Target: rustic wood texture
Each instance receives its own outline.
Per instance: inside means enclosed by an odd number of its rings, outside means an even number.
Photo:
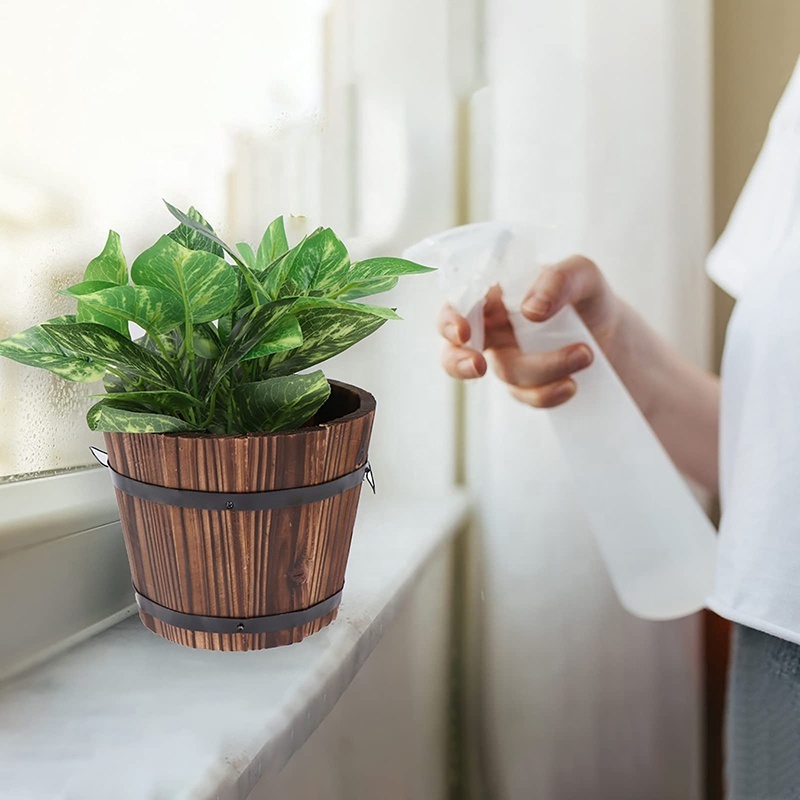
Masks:
[[[255,617],[306,609],[342,589],[361,486],[331,498],[307,505],[264,511],[209,511],[156,504],[116,491],[134,585],[139,592],[160,605],[185,613],[234,618]],[[332,396],[317,419],[329,420],[288,433],[217,436],[105,433],[111,467],[139,481],[175,488],[221,492],[255,492],[323,483],[354,471],[366,461],[375,408],[375,398],[362,390],[332,381]],[[215,634],[182,630],[140,612],[144,625],[168,640],[190,647],[215,650],[255,650],[295,643],[333,621],[336,609],[315,622],[274,633]]]

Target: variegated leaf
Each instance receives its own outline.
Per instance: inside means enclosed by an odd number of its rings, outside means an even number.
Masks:
[[[210,323],[205,323],[194,328],[193,333],[193,349],[196,356],[206,359],[215,359],[220,355],[221,349],[221,342],[216,327]]]
[[[239,254],[219,237],[209,223],[204,220],[196,219],[177,208],[165,200],[165,204],[172,215],[184,225],[202,236],[218,245],[222,250],[230,255],[234,260],[241,261]]]
[[[118,317],[104,313],[103,311],[82,302],[83,296],[108,288],[115,288],[119,285],[105,281],[91,280],[81,282],[61,291],[60,293],[78,299],[77,310],[77,321],[84,322],[93,322],[104,325],[124,335],[129,336],[127,321]]]
[[[217,330],[220,341],[223,345],[227,344],[230,336],[230,334],[235,322],[234,313],[229,313],[219,318],[217,322]]]
[[[253,268],[256,266],[256,256],[250,244],[246,242],[238,242],[236,247],[242,259],[248,267]]]
[[[358,281],[347,285],[343,290],[335,292],[334,297],[339,300],[351,301],[359,298],[371,296],[392,290],[398,284],[399,277],[390,277],[376,278],[362,281]]]
[[[172,230],[168,235],[178,243],[191,250],[201,250],[210,252],[222,258],[224,250],[221,246],[194,228],[182,223],[178,227]],[[212,227],[197,209],[190,207],[186,215],[189,219],[213,232]]]
[[[48,324],[42,325],[47,335],[63,348],[79,356],[83,356],[107,367],[119,367],[128,372],[133,373],[162,388],[175,388],[177,376],[166,361],[114,331],[94,323],[78,323],[56,325]]]
[[[128,285],[101,289],[90,293],[80,295],[81,304],[106,316],[118,319],[127,327],[127,322],[132,321],[150,333],[160,334],[174,329],[184,321],[184,309],[179,297],[173,292],[151,286],[132,286]]]
[[[89,262],[84,273],[83,281],[99,281],[106,282],[116,285],[123,285],[128,282],[127,265],[121,246],[119,234],[112,230],[108,235],[104,248],[100,254]]]
[[[283,283],[278,293],[279,297],[303,295],[313,290],[327,294],[341,287],[346,281],[350,265],[349,257],[345,246],[336,236],[330,228],[316,230],[298,245],[298,250],[286,271]]]
[[[284,323],[288,307],[286,303],[271,303],[255,309],[240,319],[232,330],[226,347],[217,363],[211,384],[212,388],[237,364],[245,359],[257,348],[271,347],[270,352],[274,353],[298,347],[303,341],[302,333],[299,327],[288,326]]]
[[[235,271],[221,258],[207,251],[191,251],[168,236],[162,236],[155,244],[136,258],[130,271],[134,283],[154,287],[172,292],[180,298],[184,308],[192,323],[208,322],[218,318],[230,310],[236,298],[238,287]]]
[[[238,296],[241,300],[245,293],[252,298],[254,292],[259,301],[266,302],[271,299],[263,290],[253,271],[238,252],[227,244],[218,236],[207,222],[193,219],[188,215],[164,200],[169,212],[185,225],[216,244],[230,256],[238,268],[241,275],[247,278],[245,286],[241,287]],[[240,305],[240,299],[235,304]],[[252,293],[249,286],[253,287]]]
[[[401,258],[383,257],[378,257],[357,262],[353,265],[348,274],[348,282],[362,281],[372,279],[424,273],[435,271],[434,269]]]
[[[320,363],[342,352],[371,334],[387,321],[388,317],[379,315],[359,308],[360,304],[352,304],[342,303],[337,306],[335,301],[325,301],[332,304],[327,306],[308,306],[302,310],[292,312],[297,318],[303,334],[303,344],[297,349],[275,355],[269,366],[269,375],[289,375]],[[314,298],[303,298],[303,302]],[[364,306],[363,309],[374,307]]]
[[[198,430],[197,426],[178,418],[171,416],[138,409],[135,405],[113,397],[100,401],[89,409],[87,416],[87,424],[92,431],[131,433],[163,433]]]
[[[203,404],[199,400],[188,393],[176,390],[146,390],[142,391],[119,391],[113,393],[113,399],[120,402],[133,403],[138,405],[155,407],[159,411],[183,412],[191,408],[201,408]],[[105,397],[108,395],[91,395],[97,397]]]
[[[261,342],[242,359],[243,361],[263,357],[297,347],[302,344],[303,337],[299,322],[294,316],[288,314],[277,320],[268,330]]]
[[[306,240],[304,239],[294,247],[278,257],[265,269],[254,274],[266,294],[272,301],[287,294],[284,290],[287,275],[292,268],[294,260],[302,249]]]
[[[370,314],[387,320],[399,320],[403,319],[392,308],[361,303],[355,303],[338,299],[319,297],[300,297],[293,300],[291,306],[292,313],[309,309],[336,309],[363,314]]]
[[[178,357],[183,341],[182,331],[176,328],[159,336],[160,343],[166,351],[169,358],[174,359]],[[161,349],[150,334],[146,333],[135,342],[140,345],[150,352],[160,356],[162,353]]]
[[[256,269],[260,270],[264,270],[280,256],[289,250],[283,216],[280,216],[271,222],[264,233],[258,248],[255,264]]]
[[[330,385],[321,371],[305,375],[293,375],[267,379],[259,382],[243,384],[235,388],[233,394],[239,424],[247,431],[257,431],[274,432],[288,430],[299,427],[313,417],[330,395]]]
[[[130,338],[129,328],[127,322],[119,317],[113,316],[79,301],[77,307],[76,315],[77,321],[97,324],[108,328],[116,332],[125,337]]]
[[[112,288],[119,285],[108,281],[91,280],[93,281],[83,281],[58,292],[61,294],[78,299],[84,295],[89,294],[108,288]]]
[[[101,379],[105,372],[105,366],[94,362],[87,358],[67,351],[50,336],[41,324],[27,329],[0,342],[0,354],[19,363],[48,370],[66,380],[77,382],[93,382]],[[75,324],[75,315],[67,315],[49,320],[46,324],[52,327]]]

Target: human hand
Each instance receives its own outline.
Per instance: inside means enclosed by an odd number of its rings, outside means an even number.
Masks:
[[[592,364],[593,354],[588,344],[579,342],[554,351],[543,353],[523,353],[518,346],[499,288],[495,286],[487,296],[484,312],[485,350],[494,371],[517,399],[535,407],[550,408],[567,401],[576,393],[577,385],[571,376]],[[550,318],[566,305],[573,305],[602,349],[610,356],[615,349],[615,338],[624,306],[612,291],[598,267],[590,260],[581,256],[574,256],[543,270],[534,282],[521,307],[524,316],[534,322],[542,322]],[[467,380],[481,377],[487,372],[488,364],[484,354],[465,346],[471,335],[468,321],[449,306],[445,306],[439,316],[438,328],[447,342],[442,358],[443,368],[453,377]]]

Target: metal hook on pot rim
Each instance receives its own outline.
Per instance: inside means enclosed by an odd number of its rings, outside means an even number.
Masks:
[[[367,461],[364,476],[364,478],[370,486],[374,494],[376,494],[376,485],[373,471],[371,465],[369,461]]]

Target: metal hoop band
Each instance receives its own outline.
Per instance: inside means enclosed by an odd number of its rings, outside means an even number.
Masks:
[[[318,502],[335,496],[357,486],[366,478],[375,493],[375,485],[370,465],[368,461],[353,472],[322,484],[259,492],[211,492],[171,488],[142,482],[121,474],[109,464],[107,453],[92,446],[91,451],[98,462],[109,469],[114,486],[121,492],[147,501],[171,506],[206,510],[251,511],[270,510]]]
[[[189,614],[173,610],[158,604],[136,591],[135,595],[136,603],[141,611],[163,622],[182,629],[196,632],[234,634],[239,633],[250,634],[279,632],[317,620],[335,609],[339,606],[343,589],[319,603],[304,609],[286,613],[240,619]]]

